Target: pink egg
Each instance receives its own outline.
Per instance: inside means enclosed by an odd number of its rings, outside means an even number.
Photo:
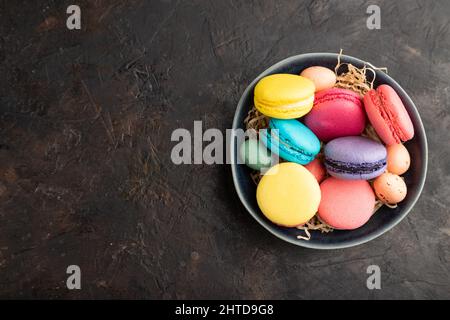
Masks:
[[[336,77],[335,73],[331,70],[327,68],[320,66],[313,66],[303,70],[300,75],[313,81],[315,85],[315,92],[331,88],[335,85],[336,81]]]

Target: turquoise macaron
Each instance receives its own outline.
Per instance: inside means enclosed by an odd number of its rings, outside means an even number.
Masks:
[[[300,164],[307,164],[313,160],[320,151],[320,142],[316,135],[307,127],[302,123],[295,119],[286,120],[271,118],[269,122],[269,128],[266,130],[262,130],[260,137],[264,144],[275,153],[279,155],[282,159]]]

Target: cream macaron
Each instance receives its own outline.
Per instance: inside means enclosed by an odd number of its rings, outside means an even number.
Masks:
[[[315,86],[315,90],[316,92],[327,89],[333,88],[335,84],[337,79],[335,73],[331,70],[325,67],[319,66],[313,66],[303,70],[299,75],[309,79],[314,82]]]

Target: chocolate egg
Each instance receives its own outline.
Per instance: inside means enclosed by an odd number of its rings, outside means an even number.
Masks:
[[[409,169],[410,163],[410,156],[408,151],[404,145],[400,143],[401,144],[394,144],[387,147],[387,170],[392,173],[399,175],[403,174]]]
[[[331,70],[327,68],[320,66],[313,66],[303,70],[300,75],[313,81],[315,85],[315,92],[331,88],[335,85],[336,81],[336,77],[335,73]]]
[[[398,175],[387,172],[385,172],[374,180],[373,185],[376,194],[378,199],[383,202],[389,204],[396,204],[402,201],[406,196],[407,192],[407,188],[405,183],[403,179]]]

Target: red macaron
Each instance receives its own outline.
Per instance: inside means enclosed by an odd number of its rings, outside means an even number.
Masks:
[[[332,177],[329,177],[320,184],[321,194],[321,200],[318,211],[318,215],[321,220],[335,229],[344,230],[352,230],[360,227],[366,223],[373,214],[375,203],[375,195],[369,183],[364,180],[343,180]]]
[[[381,139],[387,146],[410,140],[414,135],[414,127],[407,111],[400,98],[393,88],[388,85],[382,84],[377,89],[373,89],[367,92],[364,97],[364,104],[366,112],[370,122]]]
[[[319,183],[321,183],[324,179],[326,175],[326,171],[325,167],[322,162],[322,161],[317,158],[316,157],[313,161],[303,166],[312,173],[318,182]]]
[[[360,96],[355,92],[350,90],[338,88],[332,88],[317,92],[315,95],[313,108],[305,117],[305,123],[317,136],[320,140],[326,142],[338,137],[349,136],[356,136],[362,133],[366,124],[366,117]]]

